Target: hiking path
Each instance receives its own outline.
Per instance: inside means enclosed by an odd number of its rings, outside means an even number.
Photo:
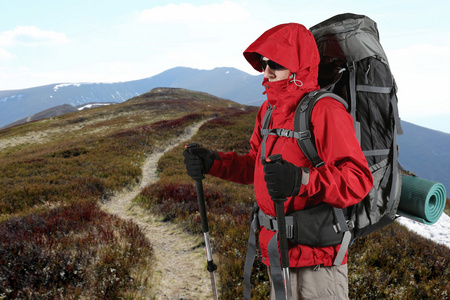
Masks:
[[[148,157],[143,166],[141,183],[131,190],[117,194],[109,201],[103,204],[103,209],[123,219],[131,220],[139,226],[149,240],[153,248],[154,260],[151,278],[152,282],[152,295],[148,295],[148,299],[167,300],[184,300],[207,299],[212,298],[210,277],[206,267],[206,256],[203,241],[203,236],[194,236],[187,233],[179,226],[170,222],[163,222],[161,217],[151,214],[132,201],[145,186],[157,182],[158,178],[156,173],[158,160],[167,152],[182,142],[191,138],[204,122],[186,128],[185,133],[171,140],[166,148],[157,150]]]

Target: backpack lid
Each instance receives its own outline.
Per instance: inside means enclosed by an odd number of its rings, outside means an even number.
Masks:
[[[358,61],[367,57],[374,56],[378,57],[382,62],[388,65],[387,57],[379,41],[379,34],[376,23],[367,16],[347,13],[335,16],[320,23],[310,28],[315,38],[319,48],[319,52],[323,57],[336,57],[345,62],[354,61]],[[341,49],[338,54],[336,49]]]

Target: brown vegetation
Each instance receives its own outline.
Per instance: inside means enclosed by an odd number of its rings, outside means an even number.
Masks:
[[[92,109],[31,123],[0,131],[0,175],[2,188],[0,192],[0,295],[1,299],[76,297],[104,299],[127,298],[138,298],[143,290],[151,288],[147,272],[151,264],[153,249],[136,224],[121,220],[100,210],[96,203],[106,201],[114,194],[137,184],[142,179],[141,167],[147,155],[165,147],[170,138],[182,135],[186,127],[210,116],[228,111],[230,107],[242,107],[232,102],[182,90],[169,89],[170,99],[159,99],[166,89],[158,90],[115,106]]]

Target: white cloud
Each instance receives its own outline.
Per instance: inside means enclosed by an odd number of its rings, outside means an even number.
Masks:
[[[34,26],[17,26],[14,30],[6,31],[0,33],[0,46],[12,46],[19,45],[34,46],[46,44],[65,44],[70,42],[64,33],[59,33],[54,31],[42,30]]]
[[[162,71],[174,66],[183,66],[204,69],[211,69],[224,66],[237,68],[252,72],[253,70],[247,63],[242,55],[245,48],[263,32],[269,26],[263,21],[257,19],[254,10],[249,10],[247,3],[227,1],[218,3],[201,5],[197,4],[171,4],[150,8],[136,14],[134,32],[143,32],[146,38],[141,42],[148,51],[148,55],[153,61],[153,71],[157,69]]]
[[[250,17],[250,13],[244,8],[235,3],[229,1],[225,1],[219,4],[220,3],[196,6],[187,3],[183,3],[178,5],[174,4],[169,4],[165,6],[159,6],[145,10],[139,15],[138,20],[141,23],[170,23],[183,24],[187,22],[190,23],[208,23],[215,24],[238,23],[243,23]]]
[[[14,56],[4,49],[0,48],[0,59],[10,59],[14,58]]]

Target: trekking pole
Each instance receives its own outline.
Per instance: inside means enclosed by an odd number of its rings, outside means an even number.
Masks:
[[[276,215],[278,227],[278,235],[280,247],[281,265],[282,267],[284,283],[286,299],[291,300],[292,299],[292,295],[290,279],[289,266],[289,260],[288,243],[286,231],[286,226],[284,208],[284,202],[288,199],[284,198],[272,198],[275,204],[276,211]],[[269,156],[266,161],[269,163],[281,163],[282,158],[282,154],[274,154],[276,155]]]
[[[207,259],[207,269],[210,273],[211,283],[213,295],[213,299],[217,300],[217,290],[215,280],[215,276],[214,272],[217,268],[217,265],[213,262],[210,240],[209,236],[209,232],[205,202],[203,185],[202,183],[202,179],[195,179],[196,184],[196,188],[200,214],[201,220],[202,230],[204,234],[205,244]],[[191,143],[186,146],[187,150],[200,147],[198,143]]]

